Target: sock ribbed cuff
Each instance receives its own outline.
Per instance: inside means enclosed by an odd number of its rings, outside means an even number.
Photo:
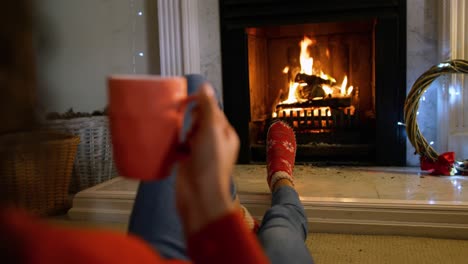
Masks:
[[[271,191],[273,191],[273,188],[278,181],[282,179],[288,179],[292,184],[294,187],[294,181],[293,177],[286,172],[282,171],[278,171],[278,172],[273,173],[269,182],[269,186]]]

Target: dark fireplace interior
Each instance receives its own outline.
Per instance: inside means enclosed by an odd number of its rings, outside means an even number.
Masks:
[[[348,1],[344,0],[326,1],[299,1],[263,0],[239,1],[220,0],[224,102],[226,115],[241,137],[240,163],[260,162],[265,160],[265,138],[269,124],[277,119],[289,123],[295,131],[298,145],[297,160],[307,162],[322,161],[339,164],[405,165],[405,137],[403,129],[396,124],[402,119],[406,73],[406,1]]]

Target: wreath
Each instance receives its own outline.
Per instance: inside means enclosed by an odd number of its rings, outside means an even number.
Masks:
[[[404,115],[407,135],[409,140],[415,149],[415,154],[420,154],[420,164],[422,170],[429,171],[434,175],[453,175],[458,172],[467,175],[468,171],[468,161],[456,161],[454,152],[447,152],[439,155],[421,133],[417,121],[417,115],[421,97],[435,79],[442,75],[446,74],[461,73],[468,74],[468,61],[459,59],[446,61],[432,67],[418,78],[412,87],[405,100]]]

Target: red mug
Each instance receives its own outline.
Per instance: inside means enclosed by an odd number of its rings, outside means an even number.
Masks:
[[[120,175],[141,180],[156,180],[165,178],[169,175],[172,166],[178,157],[177,149],[180,144],[179,137],[184,115],[184,111],[188,101],[186,79],[182,77],[165,77],[146,75],[116,75],[108,77],[109,113],[110,126],[113,148],[114,160]]]

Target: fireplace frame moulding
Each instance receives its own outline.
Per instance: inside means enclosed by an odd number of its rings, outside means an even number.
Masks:
[[[219,0],[221,27],[221,42],[224,102],[226,115],[240,136],[241,146],[238,163],[251,163],[251,153],[249,138],[250,105],[247,36],[244,31],[248,27],[256,27],[342,21],[353,21],[361,19],[376,19],[375,41],[376,45],[375,55],[376,95],[376,143],[373,163],[380,165],[389,165],[402,166],[406,165],[406,135],[403,127],[397,124],[403,120],[403,109],[406,92],[406,0],[381,0],[377,1],[361,0],[352,1],[344,0],[313,1],[261,0]]]

